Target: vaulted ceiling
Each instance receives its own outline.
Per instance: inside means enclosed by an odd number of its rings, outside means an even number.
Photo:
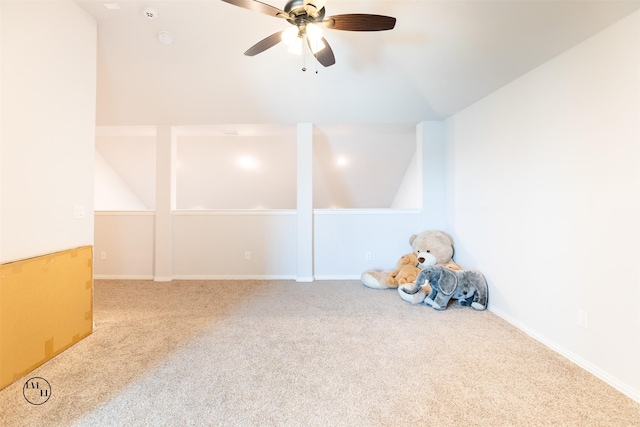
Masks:
[[[317,66],[312,56],[301,57],[288,52],[286,46],[279,44],[254,57],[243,56],[243,52],[260,40],[287,27],[285,20],[243,9],[218,0],[139,1],[135,0],[77,0],[98,21],[98,64],[97,125],[170,125],[264,123],[409,123],[446,118],[598,32],[639,8],[640,1],[470,0],[329,0],[326,6],[327,14],[362,13],[389,15],[397,18],[396,26],[392,31],[360,32],[325,30],[324,34],[335,54],[336,64],[330,67]],[[159,31],[168,31],[173,37],[173,44],[165,45],[158,40]],[[150,19],[142,12],[148,6],[157,12],[157,19]],[[265,1],[280,9],[284,8],[286,0]],[[119,9],[107,9],[104,3],[116,3]]]

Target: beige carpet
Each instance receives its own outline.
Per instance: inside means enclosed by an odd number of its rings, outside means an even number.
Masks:
[[[491,313],[454,306],[443,312],[404,303],[394,291],[371,290],[354,281],[324,281],[307,284],[281,281],[182,281],[165,284],[141,281],[95,281],[95,333],[0,392],[0,425],[14,426],[464,426],[640,426],[640,405],[550,350]],[[41,406],[30,405],[22,395],[23,381],[32,376],[44,377],[52,386],[51,398]]]

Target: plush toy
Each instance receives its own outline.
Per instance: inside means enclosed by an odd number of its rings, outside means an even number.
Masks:
[[[421,270],[418,266],[418,259],[416,255],[412,253],[402,256],[398,262],[397,268],[389,273],[387,283],[398,285],[415,282],[416,279]]]
[[[431,265],[449,265],[453,268],[458,268],[452,260],[453,254],[453,245],[451,239],[445,234],[439,231],[424,231],[419,234],[415,234],[410,237],[409,242],[417,259],[416,267],[421,270],[425,267]],[[396,270],[367,270],[361,276],[361,281],[365,286],[375,289],[380,289],[397,288],[399,284],[391,278],[391,273]]]
[[[432,307],[437,310],[442,310],[446,309],[451,299],[456,299],[463,306],[470,306],[477,310],[483,310],[487,307],[488,293],[488,286],[485,278],[481,273],[473,271],[451,270],[445,266],[426,266],[420,273],[413,288],[401,287],[398,292],[414,295],[420,292],[424,283],[428,282],[431,287],[431,291],[428,296],[423,300],[425,304]]]

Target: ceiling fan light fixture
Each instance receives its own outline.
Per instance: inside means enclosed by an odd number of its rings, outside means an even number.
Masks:
[[[306,25],[306,33],[311,43],[315,43],[321,40],[323,36],[322,35],[322,30],[316,25],[311,23]]]
[[[293,26],[291,26],[282,32],[281,36],[282,40],[285,44],[289,46],[293,44],[296,38],[298,38],[298,34],[299,32],[297,27]]]
[[[289,46],[288,50],[290,50],[288,51],[297,55],[301,55],[302,51],[302,38],[296,37]]]

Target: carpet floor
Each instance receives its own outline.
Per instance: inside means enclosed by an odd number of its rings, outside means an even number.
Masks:
[[[96,280],[94,286],[94,333],[0,392],[0,423],[4,426],[501,426],[640,426],[640,405],[488,311],[479,312],[455,305],[440,313],[423,305],[412,306],[401,300],[394,289],[384,291],[365,288],[358,281],[323,281],[303,284],[290,281],[178,281],[170,282]],[[51,385],[51,399],[39,406],[30,405],[23,396],[23,385],[28,377],[44,377]]]

